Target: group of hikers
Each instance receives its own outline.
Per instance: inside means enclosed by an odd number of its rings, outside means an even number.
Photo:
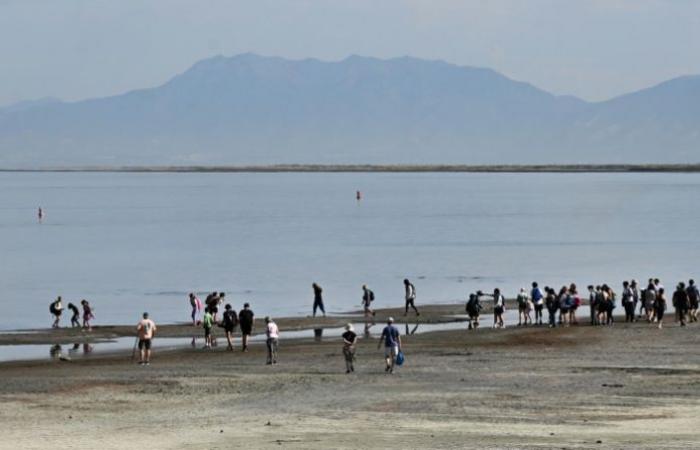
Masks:
[[[78,307],[72,303],[68,302],[67,309],[71,311],[71,327],[76,328],[81,328],[88,331],[92,331],[91,322],[94,317],[93,309],[87,300],[83,299],[80,302],[83,312],[82,313],[82,325],[80,322],[80,311]],[[49,313],[53,316],[54,320],[52,324],[52,328],[60,328],[60,320],[64,309],[61,296],[59,296],[49,304]]]
[[[582,304],[582,297],[574,283],[556,290],[548,286],[540,288],[537,282],[533,282],[530,289],[521,288],[515,300],[518,311],[518,326],[545,325],[544,310],[548,313],[546,324],[550,327],[578,325],[577,310]],[[241,339],[241,350],[247,353],[250,339],[254,329],[254,314],[247,302],[237,314],[230,303],[225,303],[225,292],[211,292],[203,302],[193,293],[189,294],[192,325],[204,327],[205,348],[210,349],[214,345],[213,330],[215,326],[223,328],[228,344],[228,350],[234,350],[234,334],[240,327]],[[649,279],[646,288],[641,289],[636,280],[623,281],[619,301],[624,310],[626,323],[645,320],[662,328],[664,315],[668,305],[665,290],[659,279]],[[618,302],[618,294],[607,284],[587,286],[591,325],[613,325],[615,320],[613,314]],[[483,298],[488,297],[493,300],[493,328],[505,328],[506,298],[497,287],[490,294],[479,291],[470,295],[466,305],[469,329],[478,329]],[[676,315],[676,321],[685,326],[687,322],[698,321],[700,293],[693,279],[678,284],[671,299]],[[388,373],[393,373],[395,366],[403,361],[402,345],[399,331],[390,316],[379,338],[378,347],[384,344],[385,368]],[[146,365],[150,363],[151,342],[156,332],[156,324],[144,313],[143,318],[137,325],[137,340],[140,353],[139,364]],[[353,372],[358,338],[352,324],[347,324],[342,335],[342,349],[347,373]],[[267,350],[267,364],[274,365],[278,362],[279,327],[268,315],[265,319],[265,334]],[[374,292],[366,285],[362,285],[362,303],[365,320],[372,320],[376,313],[371,307],[375,299]],[[418,317],[419,312],[416,306],[416,287],[406,278],[404,284],[405,316],[412,307]],[[321,286],[315,281],[312,285],[313,295],[313,318],[319,310],[325,318],[326,313]],[[58,327],[63,308],[60,295],[50,306],[51,313],[56,317],[52,327]],[[91,329],[90,321],[93,317],[92,309],[86,300],[82,300],[83,312],[83,329]],[[71,303],[67,306],[74,313],[71,322],[73,326],[80,326],[78,308]],[[219,318],[219,307],[224,304],[223,312]],[[198,313],[203,310],[202,318],[198,321]]]
[[[574,325],[578,324],[576,313],[582,303],[582,299],[574,283],[560,288],[558,292],[553,288],[546,286],[542,290],[537,282],[533,282],[529,291],[522,287],[516,298],[518,313],[518,326],[531,325],[543,325],[543,312],[545,308],[548,313],[547,325],[550,327]],[[658,328],[662,328],[664,314],[668,307],[667,297],[663,286],[658,278],[650,278],[646,288],[640,289],[637,280],[623,281],[619,301],[625,312],[625,322],[635,322],[643,319],[650,323],[656,323]],[[614,311],[617,306],[618,296],[608,284],[587,286],[590,321],[590,325],[614,325]],[[675,311],[675,319],[683,327],[688,322],[698,321],[700,293],[693,279],[686,284],[682,282],[678,283],[671,299],[671,304]],[[470,295],[466,305],[466,311],[469,317],[468,329],[476,329],[479,325],[480,312],[482,308],[481,298],[487,296],[493,298],[493,328],[505,328],[503,317],[506,306],[505,299],[498,289],[494,289],[493,294],[485,294],[480,291]],[[640,310],[635,318],[638,306]]]

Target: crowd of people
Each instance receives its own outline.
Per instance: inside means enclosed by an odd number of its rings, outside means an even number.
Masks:
[[[664,315],[668,307],[667,294],[659,279],[649,279],[645,288],[641,288],[636,280],[623,281],[619,296],[608,284],[592,285],[587,286],[590,325],[612,326],[615,322],[614,313],[619,301],[625,313],[625,322],[646,321],[662,328]],[[538,282],[533,282],[530,289],[521,288],[515,299],[518,311],[518,326],[546,325],[550,327],[578,325],[577,311],[584,301],[575,283],[565,285],[557,290],[548,286],[540,288]],[[217,326],[224,330],[228,350],[234,350],[234,334],[240,327],[241,339],[241,351],[247,352],[254,327],[254,314],[248,303],[237,313],[230,303],[225,303],[226,296],[225,292],[211,292],[203,302],[193,293],[189,294],[192,325],[203,327],[205,348],[210,349],[215,345],[213,330]],[[700,293],[693,279],[687,283],[681,282],[677,285],[670,302],[675,311],[675,320],[683,327],[689,322],[698,321]],[[478,329],[482,308],[482,298],[489,297],[493,302],[493,328],[505,328],[506,298],[497,287],[492,293],[477,292],[469,295],[466,307],[468,318],[468,329]],[[391,374],[403,357],[400,333],[390,317],[379,338],[378,347],[384,344],[386,371]],[[139,363],[147,366],[150,362],[151,343],[156,331],[156,324],[144,312],[143,319],[137,325],[137,340],[140,353]],[[342,349],[347,373],[353,372],[358,338],[352,324],[347,324],[342,335]],[[268,316],[264,318],[267,353],[267,364],[277,364],[280,331],[276,323]],[[90,303],[83,299],[80,303],[83,309],[83,323],[79,322],[80,310],[70,302],[67,307],[72,311],[71,326],[91,330],[90,320],[94,318]],[[373,325],[376,313],[371,306],[375,299],[375,293],[363,284],[361,302],[366,323],[371,320]],[[416,306],[416,288],[408,279],[404,279],[405,303],[404,316],[408,314],[410,307],[418,317],[419,312]],[[315,281],[312,285],[313,297],[312,313],[314,318],[319,311],[326,316],[322,287]],[[49,307],[54,318],[53,327],[58,328],[63,307],[60,295]],[[223,312],[219,318],[219,308],[223,304]],[[545,309],[548,314],[546,324],[544,317]]]

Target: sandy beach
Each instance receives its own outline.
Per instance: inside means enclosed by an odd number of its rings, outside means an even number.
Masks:
[[[153,363],[147,368],[130,362],[130,352],[65,361],[8,362],[0,365],[0,431],[4,436],[1,448],[86,448],[117,449],[138,446],[169,449],[280,448],[318,449],[337,448],[628,448],[632,449],[693,448],[700,445],[696,428],[700,407],[697,389],[700,384],[697,323],[682,329],[669,317],[662,331],[645,322],[607,327],[576,326],[557,328],[511,326],[502,330],[491,329],[439,331],[403,337],[407,363],[393,375],[386,374],[376,339],[359,341],[355,374],[345,375],[339,338],[284,340],[284,330],[343,324],[348,318],[302,318],[278,320],[282,332],[279,365],[266,367],[264,345],[254,345],[249,353],[227,352],[224,344],[209,352],[196,347],[159,352],[156,339]],[[420,321],[426,323],[444,321],[447,313],[462,314],[461,304],[424,308]],[[162,326],[159,336],[192,334],[192,326]],[[65,330],[32,334],[35,343],[51,335],[72,333]],[[129,327],[97,328],[96,334],[128,332]],[[379,311],[378,326],[383,318],[398,310]],[[487,313],[482,324],[491,322]]]

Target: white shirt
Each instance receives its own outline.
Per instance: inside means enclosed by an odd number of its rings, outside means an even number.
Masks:
[[[274,322],[270,322],[267,324],[266,333],[268,338],[275,338],[275,339],[279,338],[279,332],[278,327]]]

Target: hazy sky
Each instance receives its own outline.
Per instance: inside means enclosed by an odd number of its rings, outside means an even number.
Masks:
[[[47,96],[71,100],[115,94],[133,89],[158,85],[202,59],[216,54],[231,55],[247,52],[295,58],[313,57],[334,61],[352,54],[381,57],[409,55],[467,65],[490,67],[516,79],[530,82],[554,93],[576,95],[589,100],[598,100],[646,87],[683,74],[700,73],[700,0],[305,0],[0,0],[0,105]]]

